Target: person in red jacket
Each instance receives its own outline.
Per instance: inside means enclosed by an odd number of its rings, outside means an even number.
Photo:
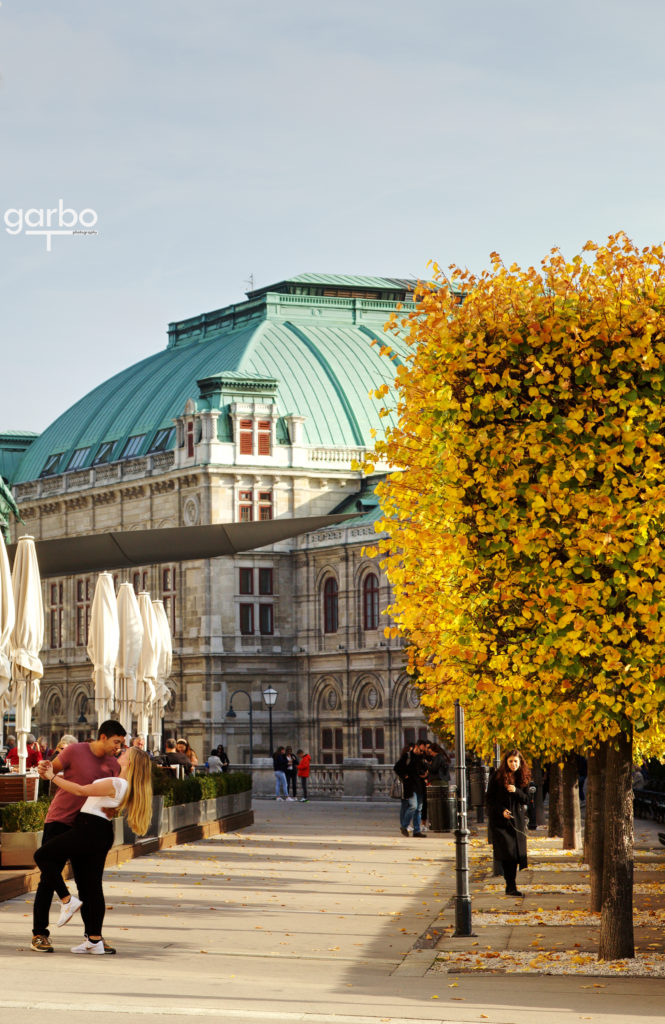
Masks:
[[[303,794],[300,799],[302,803],[308,801],[307,788],[307,783],[310,773],[311,756],[301,750],[297,750],[297,755],[299,762],[297,770],[297,775],[300,780]]]
[[[33,734],[27,736],[27,753],[26,770],[35,767],[43,759],[37,742]],[[6,759],[12,766],[17,766],[19,762],[18,746],[15,746],[7,752]]]

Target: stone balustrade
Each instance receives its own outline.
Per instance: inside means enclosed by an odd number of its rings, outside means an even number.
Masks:
[[[375,758],[350,758],[338,765],[312,764],[308,781],[308,797],[315,799],[371,801],[386,801],[390,799],[390,790],[394,775],[392,765],[380,765]],[[250,771],[253,777],[253,795],[258,798],[270,798],[275,796],[275,778],[271,758],[254,758],[252,765],[230,765],[230,771]],[[298,784],[298,797],[302,793]]]

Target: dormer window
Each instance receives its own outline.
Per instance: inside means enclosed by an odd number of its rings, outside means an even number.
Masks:
[[[194,458],[194,423],[191,419],[186,425],[186,440],[187,458]]]
[[[88,447],[77,449],[73,454],[67,466],[67,471],[72,471],[81,467],[86,461],[91,449],[90,445]]]
[[[57,453],[49,456],[40,474],[40,478],[56,474],[58,471],[58,467],[64,453]]]
[[[257,433],[258,443],[258,455],[270,456],[271,452],[271,420],[259,420]]]
[[[122,460],[132,458],[138,455],[146,436],[145,434],[129,437],[126,443],[119,458]]]
[[[93,461],[94,466],[105,464],[111,462],[113,453],[117,441],[113,440],[114,441],[105,441],[101,444]]]
[[[172,447],[173,440],[175,433],[175,427],[169,427],[158,430],[148,450],[149,454],[165,451]]]

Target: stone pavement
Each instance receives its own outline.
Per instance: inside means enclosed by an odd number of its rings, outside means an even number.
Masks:
[[[148,1022],[168,1019],[214,1018],[222,1024],[239,1024],[250,1021],[321,1024],[403,1024],[421,1021],[514,1024],[562,1024],[574,1021],[654,1024],[663,1018],[665,979],[609,978],[595,988],[585,978],[532,975],[446,975],[431,969],[437,955],[435,931],[454,890],[454,849],[451,835],[405,840],[398,832],[396,803],[384,805],[319,802],[301,804],[255,801],[256,825],[244,831],[212,837],[120,865],[107,872],[106,890],[109,907],[104,935],[118,947],[118,956],[72,956],[67,950],[81,938],[79,921],[52,931],[56,954],[36,954],[29,949],[32,895],[0,904],[1,1011],[11,1024],[33,1024],[37,1016],[54,1024],[80,1024],[102,1014]]]

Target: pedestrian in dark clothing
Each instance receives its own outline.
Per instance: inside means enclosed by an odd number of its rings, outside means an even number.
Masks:
[[[288,798],[288,792],[286,772],[287,764],[284,746],[280,746],[273,754],[273,760],[276,788],[276,800],[280,801]]]
[[[222,767],[222,771],[225,772],[229,770],[230,762],[228,755],[225,750],[224,746],[221,744],[219,744],[216,751],[217,756],[220,760]]]
[[[426,772],[424,761],[415,745],[411,744],[405,746],[400,757],[394,766],[394,770],[402,782],[403,792],[400,809],[400,830],[403,836],[409,836],[408,827],[412,824],[414,837],[426,838],[421,826],[421,818]]]
[[[523,870],[527,867],[526,822],[527,789],[530,778],[530,769],[517,749],[513,749],[504,754],[499,767],[490,779],[487,792],[487,802],[494,856],[502,865],[507,895],[519,897],[523,895],[516,887],[516,876],[518,867]]]
[[[294,754],[291,746],[286,746],[285,755],[287,763],[286,772],[288,800],[295,800],[297,797],[297,770],[299,762],[298,757]]]

